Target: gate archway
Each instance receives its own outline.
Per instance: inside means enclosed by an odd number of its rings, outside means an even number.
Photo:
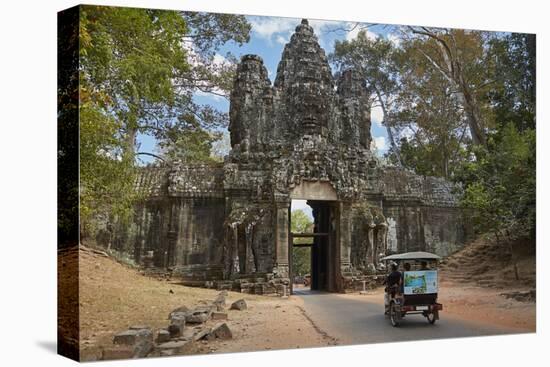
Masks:
[[[307,204],[313,209],[313,233],[293,233],[290,229],[291,212],[289,207],[289,237],[288,244],[290,291],[293,292],[294,267],[293,262],[293,250],[295,246],[311,246],[310,258],[311,280],[310,286],[312,290],[317,290],[333,292],[342,291],[340,268],[340,249],[339,232],[340,214],[337,193],[329,182],[303,180],[300,184],[292,189],[290,193],[290,199],[307,200]],[[294,243],[296,238],[312,238],[311,243],[307,245]]]

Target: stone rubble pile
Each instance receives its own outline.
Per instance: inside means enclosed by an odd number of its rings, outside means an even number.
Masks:
[[[149,327],[144,325],[131,326],[130,328],[115,335],[113,339],[113,347],[103,350],[102,359],[122,359],[178,355],[183,354],[190,354],[196,351],[196,342],[202,341],[207,342],[219,339],[223,340],[232,339],[233,335],[227,322],[228,316],[226,309],[226,303],[227,291],[221,291],[213,301],[202,301],[202,304],[191,309],[185,306],[178,307],[168,315],[169,323],[166,328],[158,330],[155,339],[153,330]],[[248,309],[245,299],[239,299],[231,304],[229,309],[240,311]]]

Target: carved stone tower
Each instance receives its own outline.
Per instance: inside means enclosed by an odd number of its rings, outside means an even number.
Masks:
[[[213,282],[246,292],[265,293],[287,283],[292,275],[292,249],[293,235],[290,231],[290,204],[293,199],[306,199],[313,209],[315,224],[315,239],[312,248],[312,284],[319,289],[338,291],[348,288],[357,275],[377,265],[378,253],[424,250],[445,254],[459,248],[466,240],[469,228],[459,207],[454,185],[440,178],[422,177],[395,167],[381,166],[370,150],[371,137],[370,94],[364,80],[353,70],[344,71],[336,80],[333,76],[327,58],[307,20],[302,20],[283,51],[273,85],[260,56],[244,55],[238,65],[230,100],[230,119],[231,151],[222,164],[215,166],[178,164],[144,171],[139,185],[150,197],[140,208],[136,221],[137,234],[132,238],[135,258],[140,262],[144,253],[154,253],[154,264],[159,267],[170,267],[184,278],[194,282]]]

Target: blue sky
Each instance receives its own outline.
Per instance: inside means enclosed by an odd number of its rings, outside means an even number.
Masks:
[[[281,57],[284,46],[289,40],[296,26],[300,23],[301,19],[296,18],[247,16],[252,28],[250,42],[241,46],[231,42],[223,46],[215,57],[221,60],[229,52],[237,57],[247,54],[256,54],[261,56],[268,71],[269,78],[273,84],[276,73],[277,66]],[[328,55],[333,51],[335,40],[353,39],[362,27],[353,27],[354,23],[318,20],[309,19],[309,24],[313,27],[322,47]],[[380,123],[382,115],[380,109],[377,107],[372,109],[371,116],[372,123],[371,132],[377,148],[376,153],[381,156],[387,151],[388,145],[386,130]],[[195,101],[201,104],[208,104],[222,111],[229,111],[229,103],[227,99],[218,96],[202,94],[195,94]],[[157,146],[154,137],[139,134],[138,139],[140,151],[157,152]],[[397,42],[395,37],[390,33],[388,28],[381,25],[368,27],[367,33],[369,37],[384,37]],[[143,156],[139,157],[144,163],[151,162],[153,158]]]

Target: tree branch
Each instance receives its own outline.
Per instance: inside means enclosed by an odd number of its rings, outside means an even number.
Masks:
[[[147,152],[137,152],[136,155],[144,155],[153,157],[160,160],[165,163],[167,163],[165,159],[155,154]]]

